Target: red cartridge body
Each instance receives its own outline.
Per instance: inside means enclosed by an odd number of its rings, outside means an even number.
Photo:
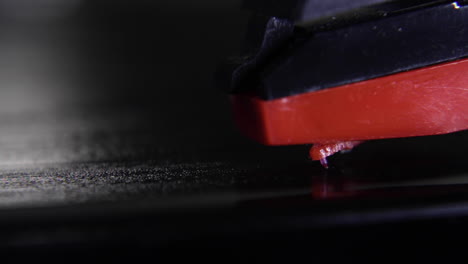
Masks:
[[[232,98],[235,120],[242,132],[249,137],[266,145],[282,145],[315,144],[319,146],[338,144],[368,140],[444,134],[468,129],[468,58],[456,61],[432,66],[342,86],[270,100],[265,100],[246,94],[233,95]],[[323,151],[324,155],[312,155],[316,161],[332,154]]]

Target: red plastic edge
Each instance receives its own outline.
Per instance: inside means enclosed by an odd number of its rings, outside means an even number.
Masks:
[[[306,93],[268,101],[249,95],[233,95],[231,99],[235,121],[242,132],[251,138],[266,145],[289,145],[318,143],[325,144],[348,141],[357,141],[442,134],[468,129],[468,58],[457,61],[419,69],[315,92]]]

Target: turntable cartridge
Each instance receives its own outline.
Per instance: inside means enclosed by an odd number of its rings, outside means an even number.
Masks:
[[[313,144],[310,154],[313,160],[319,160],[327,168],[327,157],[342,150],[351,149],[364,141],[371,140],[444,134],[468,129],[468,1],[429,1],[420,0],[398,1],[367,0],[349,1],[344,0],[260,1],[245,2],[244,7],[253,11],[243,55],[231,60],[219,69],[217,76],[220,86],[227,87],[230,94],[235,122],[245,135],[268,146]]]

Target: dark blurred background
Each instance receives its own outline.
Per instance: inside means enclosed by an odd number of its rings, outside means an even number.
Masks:
[[[239,9],[239,1],[140,1],[20,0],[6,0],[0,2],[0,31],[1,81],[0,111],[3,130],[1,136],[2,144],[0,159],[2,164],[19,163],[43,163],[137,158],[147,152],[180,150],[188,152],[201,148],[217,148],[240,143],[231,123],[227,95],[212,85],[216,63],[228,55],[236,52],[242,40],[247,14]]]

